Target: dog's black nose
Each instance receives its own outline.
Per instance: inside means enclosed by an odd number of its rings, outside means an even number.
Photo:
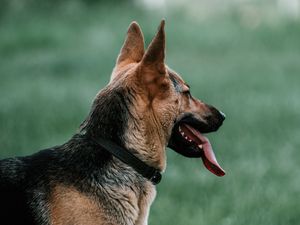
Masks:
[[[207,117],[206,118],[208,124],[209,124],[211,131],[216,131],[222,125],[224,120],[225,120],[226,115],[225,114],[214,107],[213,106],[209,106],[209,107],[211,114]]]
[[[219,111],[220,117],[221,120],[224,121],[226,117],[225,113],[224,113],[221,111]]]
[[[215,112],[216,122],[217,120],[216,124],[218,127],[222,125],[224,120],[225,120],[226,116],[222,111],[216,110]]]

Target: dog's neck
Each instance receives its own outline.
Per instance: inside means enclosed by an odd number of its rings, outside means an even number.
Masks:
[[[128,149],[136,156],[141,160],[150,166],[151,166],[161,171],[164,171],[166,166],[166,161],[165,146],[160,142],[159,137],[158,135],[149,136],[148,132],[155,133],[157,131],[151,130],[153,131],[147,131],[147,132],[147,133],[140,133],[137,129],[136,131],[130,132],[126,135],[126,139],[125,146]]]
[[[147,164],[161,171],[165,171],[166,163],[165,149],[166,145],[164,136],[160,130],[155,119],[152,115],[140,113],[131,103],[132,101],[126,90],[121,88],[112,92],[111,92],[106,88],[99,93],[94,101],[90,114],[81,126],[81,131],[83,131],[94,138],[101,137],[110,140],[132,152],[134,155]]]
[[[129,118],[127,126],[127,132],[124,133],[125,147],[147,164],[161,171],[164,171],[166,167],[166,152],[165,152],[167,144],[166,138],[164,132],[159,123],[152,112],[143,112],[139,111],[140,106],[136,106],[134,110],[131,110],[132,117]]]

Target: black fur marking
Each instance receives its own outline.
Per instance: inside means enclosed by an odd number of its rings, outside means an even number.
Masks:
[[[23,225],[33,224],[34,220],[29,207],[27,197],[26,188],[24,180],[25,168],[25,163],[16,158],[17,159],[8,159],[0,161],[0,212],[1,224]]]
[[[182,92],[182,88],[179,82],[176,78],[171,71],[169,71],[169,75],[170,79],[172,82],[174,86],[176,91],[178,92]]]
[[[104,208],[109,207],[111,199],[107,194],[106,187],[108,190],[112,186],[135,187],[137,192],[141,190],[145,179],[131,168],[115,158],[109,153],[90,140],[89,136],[95,138],[100,137],[108,139],[124,147],[124,132],[126,132],[128,119],[130,115],[130,106],[132,102],[133,93],[121,87],[112,89],[108,86],[101,91],[94,101],[91,111],[89,115],[82,125],[80,134],[74,135],[68,142],[63,145],[41,151],[31,156],[0,160],[0,211],[1,225],[18,225],[49,224],[48,211],[48,203],[51,192],[51,188],[59,184],[75,187],[79,190],[93,196],[102,202]],[[117,216],[119,210],[115,212]]]
[[[95,100],[93,104],[92,109],[88,117],[83,124],[81,131],[87,133],[85,134],[90,135],[94,138],[98,138],[96,137],[99,136],[106,138],[122,146],[124,145],[123,140],[123,135],[125,131],[128,119],[129,114],[129,105],[131,101],[128,95],[128,91],[123,88],[114,89],[114,90],[110,92],[109,87],[104,88]]]

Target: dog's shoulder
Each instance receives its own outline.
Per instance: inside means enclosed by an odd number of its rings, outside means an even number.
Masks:
[[[4,159],[0,161],[0,210],[1,224],[12,224],[16,225],[21,224],[34,224],[34,218],[32,215],[29,202],[28,193],[28,187],[27,183],[28,175],[28,166],[27,161],[30,159],[27,157],[18,157],[12,158]]]

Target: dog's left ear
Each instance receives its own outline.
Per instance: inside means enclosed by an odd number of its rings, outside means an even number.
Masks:
[[[127,36],[121,49],[118,58],[117,57],[116,67],[121,67],[129,63],[135,62],[139,62],[142,60],[144,53],[144,38],[140,27],[137,22],[133,21],[130,25],[127,32]]]
[[[162,20],[158,29],[157,33],[151,42],[142,59],[140,65],[140,73],[141,79],[144,84],[150,88],[150,92],[155,95],[159,89],[164,89],[164,86],[166,86],[166,67],[164,62],[165,58],[165,32],[164,28],[165,24],[165,20]]]

